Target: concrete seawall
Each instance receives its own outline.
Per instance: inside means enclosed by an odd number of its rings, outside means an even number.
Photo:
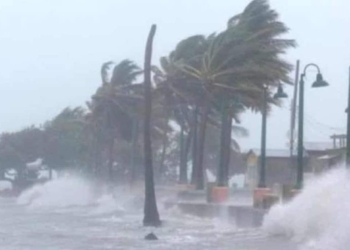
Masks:
[[[221,218],[242,228],[249,228],[260,227],[262,224],[263,218],[267,210],[258,209],[248,206],[227,205],[221,204],[212,204],[197,202],[191,202],[187,201],[179,202],[168,201],[164,203],[166,208],[178,207],[183,213],[189,214],[200,217],[209,218]]]

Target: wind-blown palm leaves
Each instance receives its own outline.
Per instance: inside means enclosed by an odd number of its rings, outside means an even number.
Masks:
[[[85,136],[85,112],[86,111],[79,107],[74,109],[66,108],[53,119],[45,124],[44,127],[45,142],[44,155],[35,157],[44,157],[45,161],[51,168],[58,169],[73,167],[83,167],[87,160],[88,155],[87,150],[89,142]]]
[[[180,144],[181,145],[180,150],[180,182],[187,182],[185,173],[187,163],[185,162],[184,151],[184,143],[185,131],[188,126],[188,105],[186,105],[186,99],[176,88],[176,83],[183,82],[185,81],[184,75],[178,68],[174,66],[176,54],[173,51],[169,57],[162,57],[160,61],[161,65],[161,69],[155,66],[152,66],[152,70],[154,74],[154,78],[153,79],[156,85],[153,95],[155,100],[156,107],[158,107],[165,112],[164,120],[168,125],[171,120],[175,120],[180,126],[181,131]],[[164,167],[165,157],[169,141],[168,140],[169,130],[164,130],[163,137],[163,145],[161,155],[161,159],[158,172],[158,179],[161,179],[164,172]]]
[[[237,115],[247,109],[261,110],[262,104],[262,90],[264,85],[275,87],[282,82],[291,83],[288,74],[293,67],[279,56],[289,48],[295,46],[294,40],[284,39],[280,37],[288,31],[286,26],[278,20],[278,14],[270,8],[265,0],[253,0],[242,13],[230,19],[226,30],[218,34],[213,34],[208,37],[200,36],[193,36],[181,41],[168,58],[161,61],[162,67],[168,75],[163,78],[164,82],[168,82],[171,90],[195,106],[199,107],[199,126],[197,146],[197,155],[195,160],[197,169],[197,189],[203,189],[203,157],[206,127],[209,113],[216,112],[223,113],[222,120],[224,133],[222,139],[231,137],[232,118],[238,119]],[[222,149],[229,148],[230,140],[224,140],[221,145]],[[277,104],[270,96],[270,103]],[[227,152],[224,158],[229,159]],[[227,165],[227,161],[223,165]]]
[[[112,173],[114,158],[115,139],[118,138],[131,143],[132,141],[135,148],[138,136],[133,133],[135,125],[139,127],[138,132],[142,127],[142,118],[144,114],[144,91],[143,84],[136,82],[142,71],[136,64],[129,60],[123,60],[111,69],[112,62],[104,63],[101,68],[101,74],[102,84],[93,96],[91,101],[86,104],[90,111],[87,116],[92,130],[95,135],[96,158],[100,153],[97,152],[99,147],[96,145],[104,145],[108,155],[108,167],[109,172],[108,177],[112,177]],[[154,119],[152,119],[152,135],[156,138],[161,136],[165,130],[169,130],[168,125],[164,123],[164,110],[154,106]],[[95,161],[95,167],[97,169],[98,161]],[[111,77],[108,76],[111,70]]]
[[[118,136],[125,140],[131,141],[132,137],[133,112],[136,112],[142,97],[134,93],[134,88],[133,83],[141,72],[139,68],[132,62],[128,60],[124,60],[115,66],[110,81],[108,78],[108,72],[112,63],[112,62],[103,63],[101,70],[102,85],[96,92],[88,106],[90,110],[89,118],[94,126],[94,132],[99,139],[107,145],[108,157],[108,169],[110,179],[113,175],[112,172],[114,161],[114,148],[115,138]]]

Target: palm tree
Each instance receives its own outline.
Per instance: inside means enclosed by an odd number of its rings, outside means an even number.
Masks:
[[[198,65],[198,59],[205,49],[207,45],[204,36],[196,35],[182,41],[176,46],[175,50],[170,53],[168,57],[162,57],[160,61],[161,70],[155,66],[151,67],[155,75],[154,79],[156,86],[155,94],[164,97],[161,101],[162,107],[166,109],[167,119],[175,121],[179,124],[181,133],[180,134],[179,166],[180,166],[179,182],[183,184],[187,184],[187,160],[191,143],[194,149],[196,146],[196,123],[192,118],[195,109],[194,105],[197,99],[196,94],[199,90],[190,82],[194,80],[190,78],[178,67],[184,60],[194,65]],[[194,179],[194,174],[196,167],[195,160],[193,160],[192,173],[192,182]],[[164,137],[164,142],[167,142]]]
[[[143,222],[144,226],[160,226],[161,224],[157,207],[155,192],[154,187],[154,182],[152,160],[152,153],[151,130],[152,101],[151,69],[151,65],[152,49],[153,40],[156,30],[156,26],[152,25],[148,38],[146,46],[144,68],[144,103],[145,107],[144,124],[144,152],[145,174],[145,196],[144,213],[144,217]]]
[[[111,79],[108,81],[108,71],[112,62],[104,63],[101,68],[101,72],[102,84],[96,92],[88,106],[90,111],[91,122],[96,125],[93,125],[96,137],[101,139],[95,139],[106,145],[108,158],[108,175],[111,182],[113,179],[114,149],[116,136],[131,142],[133,122],[132,114],[140,105],[142,97],[133,93],[134,87],[133,83],[141,72],[135,63],[129,60],[123,60],[114,67]]]
[[[45,123],[44,129],[45,141],[44,157],[46,161],[52,168],[73,167],[85,165],[86,161],[88,143],[84,133],[85,131],[85,109],[78,107],[73,109],[70,108],[66,108],[50,121]]]
[[[217,35],[207,38],[209,45],[201,57],[199,65],[195,65],[185,62],[181,66],[181,70],[198,81],[193,81],[193,83],[199,85],[201,97],[198,102],[200,110],[200,120],[197,162],[198,176],[197,189],[203,189],[203,154],[205,139],[205,133],[208,116],[212,106],[215,105],[218,96],[223,100],[229,99],[224,95],[230,92],[238,96],[244,96],[241,99],[243,107],[249,108],[258,106],[253,100],[252,96],[261,96],[262,92],[261,90],[264,85],[277,86],[280,82],[291,83],[288,74],[292,68],[290,64],[279,57],[287,48],[295,46],[294,40],[283,39],[279,37],[288,31],[284,24],[278,21],[278,14],[270,8],[265,0],[253,0],[241,14],[234,17],[229,20],[227,29]],[[225,116],[223,123],[230,123],[232,119],[227,119]],[[228,144],[223,142],[222,145]]]

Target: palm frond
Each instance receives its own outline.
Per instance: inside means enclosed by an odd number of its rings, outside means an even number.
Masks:
[[[115,66],[113,72],[111,80],[111,84],[114,86],[120,86],[131,85],[137,78],[142,72],[138,66],[133,62],[129,60],[124,60]]]
[[[105,84],[108,82],[108,78],[107,80],[108,74],[108,70],[110,69],[110,65],[114,64],[113,63],[113,61],[109,61],[109,62],[104,63],[101,68],[101,73],[102,83]]]

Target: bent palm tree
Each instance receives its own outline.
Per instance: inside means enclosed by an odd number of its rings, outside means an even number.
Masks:
[[[226,30],[217,35],[209,37],[209,45],[200,60],[200,64],[196,66],[185,61],[181,66],[181,70],[198,81],[192,81],[196,83],[201,90],[201,98],[199,102],[200,108],[200,117],[198,153],[198,176],[197,189],[203,189],[203,153],[205,138],[206,125],[211,107],[216,101],[218,96],[221,100],[228,100],[227,93],[234,93],[236,97],[241,96],[241,104],[246,108],[255,108],[261,104],[254,102],[253,96],[262,96],[262,87],[267,84],[271,86],[277,86],[280,82],[291,83],[288,74],[292,68],[290,64],[279,57],[287,48],[295,46],[294,40],[282,39],[279,37],[288,31],[284,24],[278,21],[278,14],[270,8],[265,0],[253,0],[246,8],[243,13],[230,19]],[[223,123],[229,123],[232,119],[224,118]],[[222,143],[223,146],[228,143]]]
[[[90,110],[90,121],[94,124],[93,127],[96,137],[107,147],[108,161],[108,176],[112,182],[113,175],[112,171],[114,162],[114,150],[115,138],[119,135],[123,140],[131,141],[132,133],[132,125],[133,121],[130,113],[133,111],[133,105],[139,105],[141,99],[143,98],[132,93],[133,86],[132,84],[140,73],[139,68],[132,62],[128,60],[124,60],[115,66],[112,75],[110,82],[108,79],[108,71],[112,62],[103,63],[101,70],[102,85],[96,92],[88,106]]]
[[[161,224],[157,207],[155,192],[154,188],[153,165],[152,161],[151,128],[152,97],[151,74],[151,66],[152,48],[153,40],[156,30],[156,26],[152,25],[147,42],[146,46],[144,68],[144,102],[145,106],[144,127],[144,152],[145,174],[145,196],[144,213],[144,217],[143,222],[144,226],[160,226]]]

